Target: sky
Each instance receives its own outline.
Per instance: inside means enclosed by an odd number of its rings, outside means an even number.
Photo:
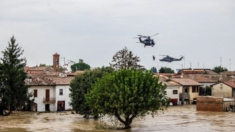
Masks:
[[[81,59],[92,67],[108,66],[111,61],[114,54],[126,47],[135,55],[140,57],[140,64],[149,69],[154,66],[158,69],[161,67],[169,67],[175,70],[182,68],[213,68],[221,65],[229,70],[235,70],[235,0],[135,0],[0,0],[0,51],[3,51],[7,47],[11,37],[14,35],[16,41],[24,51],[22,57],[26,57],[27,61],[27,66],[35,66],[40,64],[53,65],[53,54],[57,53],[60,54],[60,64],[62,65],[69,60],[77,62]],[[146,47],[138,42],[137,35],[141,35],[150,36],[157,33],[160,33],[152,38],[156,43],[154,47]],[[158,61],[163,57],[159,55],[168,55],[177,58],[184,55],[184,60],[170,63]],[[152,58],[153,54],[157,58],[154,62]]]

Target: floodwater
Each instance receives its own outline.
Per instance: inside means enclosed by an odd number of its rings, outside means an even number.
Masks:
[[[160,112],[152,118],[152,116],[150,115],[143,118],[139,118],[133,121],[131,129],[127,130],[107,130],[97,129],[96,125],[100,124],[98,120],[88,119],[84,119],[81,115],[75,114],[71,114],[71,112],[57,113],[40,113],[40,114],[33,112],[16,112],[9,116],[0,116],[0,132],[63,132],[118,132],[235,132],[235,113],[227,112],[208,112],[196,111],[196,105],[188,105],[186,106],[170,106],[164,113]]]

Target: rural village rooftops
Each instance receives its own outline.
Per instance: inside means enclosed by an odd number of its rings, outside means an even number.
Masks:
[[[197,82],[196,81],[191,79],[180,78],[178,79],[171,79],[168,81],[173,81],[181,85],[186,86],[200,86],[201,84]]]
[[[221,82],[235,89],[235,81],[224,81],[226,82]]]
[[[214,83],[219,82],[214,80],[198,75],[186,75],[184,76],[183,77],[183,78],[187,78],[192,79],[200,83]]]
[[[28,78],[25,79],[25,81],[26,85],[35,86],[48,86],[63,85],[69,85],[71,81],[74,78],[72,77],[63,76],[63,77],[58,76],[54,77],[56,76],[48,76],[44,74],[36,75],[38,74],[32,74],[34,75],[29,75]]]

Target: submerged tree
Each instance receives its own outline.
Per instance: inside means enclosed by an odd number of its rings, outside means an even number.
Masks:
[[[5,90],[2,100],[2,106],[10,111],[5,114],[8,115],[11,113],[12,109],[13,110],[24,105],[26,101],[29,101],[28,92],[28,86],[26,86],[24,81],[27,77],[26,73],[24,72],[24,68],[26,65],[26,59],[19,57],[23,54],[24,50],[22,50],[16,42],[14,36],[13,36],[8,44],[8,46],[3,52],[2,50],[3,56],[3,58],[1,58],[2,64],[0,70],[1,68],[0,74]]]
[[[97,81],[93,86],[92,84],[92,89],[89,93],[85,95],[87,102],[92,109],[96,110],[100,114],[106,114],[115,116],[120,122],[124,124],[125,128],[126,129],[131,127],[131,124],[134,118],[147,115],[145,114],[150,114],[154,115],[159,109],[164,111],[164,106],[168,106],[168,102],[169,100],[166,96],[166,86],[159,82],[157,77],[153,77],[153,73],[150,71],[146,71],[144,74],[141,70],[127,69],[123,69],[106,75],[102,78]]]
[[[75,77],[70,84],[70,88],[71,94],[70,93],[71,100],[71,104],[74,110],[78,113],[84,115],[84,118],[89,118],[89,115],[94,114],[95,114],[95,118],[97,118],[97,116],[91,108],[86,104],[85,95],[90,89],[91,91],[91,85],[94,84],[97,79],[103,77],[105,74],[113,72],[113,69],[110,67],[104,67],[100,68],[96,68],[92,70],[88,70],[83,73],[84,74],[80,74]]]
[[[113,59],[111,63],[110,62],[110,66],[117,70],[126,68],[127,69],[133,68],[136,69],[141,69],[144,67],[138,64],[140,61],[139,57],[133,55],[132,51],[128,51],[128,50],[125,46],[125,48],[117,52],[113,57]]]

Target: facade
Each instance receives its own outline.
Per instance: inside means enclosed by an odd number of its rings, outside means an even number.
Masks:
[[[224,82],[220,82],[213,85],[212,86],[212,96],[218,97],[229,98],[235,97],[235,82],[233,81],[228,81]]]
[[[34,111],[48,111],[67,110],[71,109],[73,108],[69,105],[70,101],[69,94],[70,94],[69,87],[70,82],[73,78],[74,77],[60,76],[47,76],[43,74],[41,75],[32,75],[27,79],[25,80],[26,84],[30,86],[29,91],[30,94],[31,92],[34,96],[34,101],[31,105],[31,110]]]
[[[179,100],[184,104],[190,104],[193,100],[193,99],[198,97],[199,95],[199,88],[201,85],[201,84],[191,79],[187,79],[180,78],[176,79],[170,79],[166,81],[174,84],[178,84],[180,85],[179,92]]]
[[[153,76],[157,76],[159,77],[159,81],[162,82],[163,86],[165,84],[167,86],[166,90],[167,94],[167,98],[168,97],[170,98],[170,102],[174,105],[177,105],[179,102],[179,91],[180,85],[175,83],[167,82],[166,81],[167,77],[160,75],[161,76],[155,75]]]

